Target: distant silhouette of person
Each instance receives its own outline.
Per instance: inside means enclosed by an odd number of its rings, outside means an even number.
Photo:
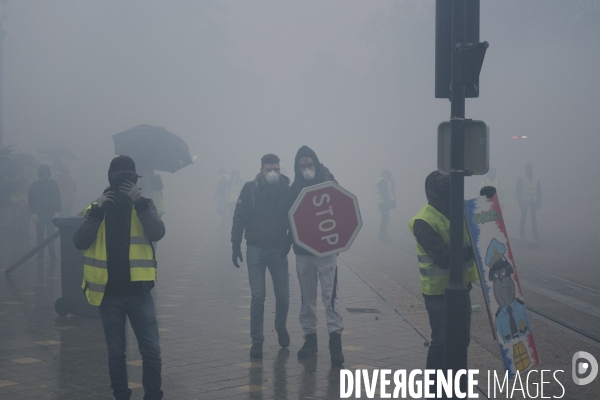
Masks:
[[[520,229],[520,237],[524,239],[525,233],[525,227],[527,212],[530,211],[532,226],[532,234],[534,240],[539,241],[537,222],[537,212],[540,208],[542,199],[541,192],[541,186],[540,179],[533,175],[533,165],[529,163],[525,165],[525,175],[517,179],[516,195],[519,206],[521,210]]]
[[[379,235],[379,241],[385,241],[389,240],[387,234],[389,222],[389,215],[391,210],[396,208],[396,203],[395,184],[392,178],[392,173],[388,170],[384,168],[377,182],[378,208],[381,214],[381,221]]]
[[[227,226],[229,218],[228,197],[228,190],[229,182],[228,184],[229,177],[228,177],[224,168],[220,168],[218,171],[218,178],[215,193],[213,197],[217,199],[217,212],[221,218],[221,222],[220,224],[221,228],[225,228]]]
[[[233,217],[236,205],[245,182],[243,180],[240,175],[240,169],[232,169],[231,172],[230,178],[228,182],[228,205],[231,218]]]
[[[76,183],[72,177],[68,168],[64,164],[60,164],[56,170],[56,181],[59,187],[61,196],[61,209],[60,213],[64,216],[69,216],[72,214],[72,210],[75,200],[77,189]]]
[[[51,171],[48,165],[40,165],[38,172],[38,179],[31,184],[28,194],[28,200],[29,208],[32,214],[31,219],[36,223],[37,237],[37,243],[38,245],[45,240],[45,235],[49,237],[53,234],[55,228],[52,221],[53,218],[58,218],[61,207],[61,196],[59,187],[57,183],[51,179]],[[47,245],[49,251],[50,259],[54,261],[56,258],[54,242],[52,242]],[[42,259],[44,255],[43,247],[38,254],[38,259]]]

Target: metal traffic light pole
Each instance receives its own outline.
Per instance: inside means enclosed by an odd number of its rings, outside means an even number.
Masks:
[[[5,12],[6,4],[9,0],[0,0],[0,5],[2,8],[2,14],[0,14],[0,148],[2,148],[4,144],[3,113],[3,60],[4,40],[7,34],[3,28],[3,24],[5,19]]]
[[[450,96],[451,106],[451,159],[450,166],[451,188],[450,211],[450,281],[445,290],[445,327],[444,370],[453,370],[453,377],[458,370],[467,369],[467,352],[469,332],[469,293],[463,282],[464,251],[463,246],[464,201],[465,117],[465,86],[459,78],[459,71],[457,59],[457,46],[466,41],[466,0],[452,0],[451,92]],[[466,379],[463,375],[460,387],[464,394],[466,387]]]

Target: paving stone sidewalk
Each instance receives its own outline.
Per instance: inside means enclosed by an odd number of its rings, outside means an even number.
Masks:
[[[158,246],[159,274],[157,286],[153,291],[160,328],[163,364],[163,386],[166,399],[339,399],[339,369],[331,368],[323,307],[319,308],[319,352],[317,358],[299,361],[296,354],[303,342],[298,317],[301,302],[293,255],[290,255],[290,311],[288,321],[291,343],[290,349],[280,349],[273,326],[274,298],[269,277],[265,315],[265,354],[261,363],[249,358],[249,315],[250,293],[245,266],[238,270],[231,265],[229,245],[223,234],[194,246],[168,240]],[[60,265],[52,270],[48,264],[30,261],[7,277],[0,276],[0,396],[5,400],[41,398],[62,399],[111,398],[106,361],[106,347],[99,319],[75,316],[59,317],[54,310],[54,302],[60,295]],[[345,327],[343,342],[346,368],[377,368],[404,369],[423,368],[427,349],[423,337],[376,292],[340,259],[339,266],[340,295]],[[142,399],[141,359],[133,333],[129,327],[127,358],[130,384],[134,399]],[[377,313],[349,313],[346,308],[375,309]],[[5,243],[2,250],[14,251],[13,260],[19,249],[8,249]]]

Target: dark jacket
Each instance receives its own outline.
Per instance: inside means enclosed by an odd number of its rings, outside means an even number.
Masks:
[[[39,179],[33,182],[30,186],[28,194],[28,200],[29,208],[32,214],[37,214],[40,218],[48,217],[52,217],[55,212],[60,212],[61,206],[61,198],[59,186],[56,182],[50,179],[41,179],[44,174],[50,175],[50,170],[48,166],[42,165],[39,169],[38,175]]]
[[[129,253],[132,204],[126,196],[118,194],[119,200],[116,206],[107,205],[105,211],[94,204],[86,215],[82,224],[74,234],[73,241],[76,248],[80,250],[88,249],[94,242],[98,228],[104,219],[107,238],[107,257],[108,281],[105,293],[124,294],[129,294],[141,291],[147,292],[154,286],[154,282],[132,282],[130,276]],[[152,242],[162,239],[165,233],[165,227],[157,212],[156,208],[150,199],[142,198],[133,205],[147,238]]]
[[[302,146],[298,151],[295,158],[294,168],[295,176],[291,189],[289,208],[291,207],[298,197],[301,191],[306,187],[329,181],[337,182],[332,174],[324,165],[320,163],[318,158],[315,152],[307,146]],[[316,167],[315,178],[311,180],[305,180],[299,167],[299,160],[303,157],[311,157]],[[293,245],[294,253],[301,255],[313,255],[311,253],[294,243]],[[294,242],[290,231],[290,236],[288,237],[289,243]]]
[[[233,250],[241,247],[242,236],[245,237],[247,245],[268,249],[273,248],[284,248],[288,242],[287,236],[289,227],[288,215],[290,190],[288,177],[281,175],[279,181],[276,185],[269,185],[259,173],[253,181],[245,183],[242,189],[234,211],[231,238]]]
[[[444,269],[448,269],[450,264],[449,250],[449,246],[444,243],[442,236],[423,220],[417,219],[414,223],[413,228],[416,239],[437,266]],[[450,210],[450,176],[435,171],[428,176],[426,180],[426,196],[429,204],[448,219]],[[473,247],[464,248],[464,261],[466,262],[474,258]]]

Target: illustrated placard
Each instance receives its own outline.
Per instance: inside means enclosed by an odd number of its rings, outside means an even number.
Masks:
[[[465,202],[465,214],[476,257],[481,282],[492,326],[500,348],[505,368],[511,378],[515,376],[517,370],[521,372],[534,367],[539,364],[539,356],[536,348],[518,275],[497,196],[490,198],[483,196]]]

